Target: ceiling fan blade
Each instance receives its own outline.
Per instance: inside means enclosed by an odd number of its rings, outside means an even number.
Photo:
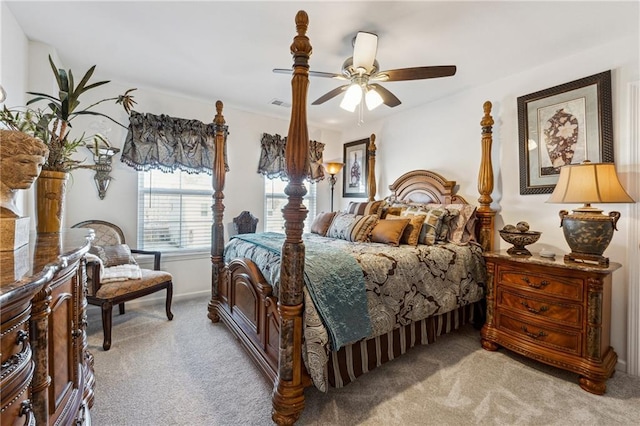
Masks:
[[[350,85],[348,84],[346,85],[340,86],[330,91],[313,102],[312,105],[319,105],[331,99],[345,91]]]
[[[372,88],[382,97],[384,104],[390,107],[394,107],[400,105],[401,101],[392,93],[388,90],[382,86],[374,83],[368,86]]]
[[[309,76],[319,77],[332,78],[340,80],[346,80],[346,77],[344,75],[340,74],[324,72],[314,71],[309,71]],[[278,68],[272,70],[275,73],[289,74],[292,74],[292,69],[276,69]]]
[[[309,75],[311,76],[318,77],[332,78],[340,80],[347,80],[345,76],[341,74],[313,71],[309,71]]]
[[[364,68],[368,74],[370,73],[373,67],[374,62],[376,58],[378,35],[366,32],[358,32],[355,39],[354,45],[353,66],[356,70],[359,68]]]
[[[456,66],[452,65],[448,66],[431,66],[408,68],[381,71],[370,79],[376,81],[401,81],[423,79],[435,78],[453,76],[456,72]]]

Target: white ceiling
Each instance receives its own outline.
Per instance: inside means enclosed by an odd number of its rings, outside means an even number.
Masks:
[[[359,29],[379,34],[377,59],[382,70],[429,65],[456,65],[459,69],[454,77],[382,84],[402,100],[402,105],[394,108],[383,106],[363,116],[366,121],[374,120],[531,68],[584,49],[626,36],[639,36],[639,5],[637,1],[616,2],[570,1],[566,2],[460,1],[354,1],[350,2],[236,1],[106,1],[42,1],[5,1],[29,39],[44,42],[55,47],[65,67],[83,71],[95,63],[100,76],[139,88],[153,88],[207,101],[221,100],[228,106],[273,116],[289,117],[289,109],[270,104],[273,99],[290,102],[290,76],[272,73],[272,68],[290,68],[292,63],[289,47],[295,33],[294,16],[299,9],[307,11],[310,21],[308,34],[313,48],[311,70],[339,73],[344,60],[352,54],[351,40]],[[339,109],[339,96],[320,106],[308,106],[310,123],[337,129],[355,124],[354,114]],[[309,103],[342,83],[338,80],[311,77]]]

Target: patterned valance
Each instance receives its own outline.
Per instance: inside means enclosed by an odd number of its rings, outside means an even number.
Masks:
[[[215,153],[215,134],[217,125],[213,123],[203,123],[197,120],[191,120],[172,117],[165,115],[141,114],[131,110],[129,129],[121,157],[121,161],[139,171],[147,171],[153,169],[158,169],[164,172],[172,172],[176,170],[181,170],[190,173],[203,173],[212,174],[213,164]],[[224,158],[226,171],[229,171],[225,144]],[[225,124],[223,129],[225,141],[228,133],[228,128]]]
[[[264,133],[261,142],[261,154],[257,172],[266,176],[270,179],[279,178],[283,180],[288,180],[286,169],[286,162],[285,155],[287,138],[277,134],[273,135]],[[312,140],[309,144],[309,170],[307,174],[307,179],[311,181],[319,181],[324,179],[323,152],[325,144]]]

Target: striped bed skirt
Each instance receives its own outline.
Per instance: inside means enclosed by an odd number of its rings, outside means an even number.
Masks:
[[[362,341],[343,347],[336,352],[332,352],[328,365],[329,382],[332,387],[339,388],[348,384],[363,374],[368,372],[379,366],[400,356],[416,345],[427,345],[435,342],[437,337],[456,330],[465,325],[472,322],[482,324],[484,311],[482,301],[436,316],[427,318],[396,329],[386,334]]]

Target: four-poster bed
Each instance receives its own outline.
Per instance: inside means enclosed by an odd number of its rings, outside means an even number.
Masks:
[[[274,382],[272,419],[279,424],[293,424],[304,408],[304,388],[322,380],[320,376],[334,386],[341,386],[379,365],[400,355],[414,345],[432,343],[437,336],[453,330],[470,321],[483,300],[483,283],[484,266],[480,249],[491,250],[493,246],[493,220],[495,213],[490,207],[493,187],[493,173],[491,163],[491,103],[485,102],[482,122],[482,156],[478,184],[479,206],[474,209],[477,220],[472,231],[480,245],[447,243],[423,247],[419,245],[410,248],[381,246],[374,250],[390,258],[404,250],[412,250],[413,257],[428,258],[431,252],[446,252],[451,264],[464,262],[464,256],[469,256],[468,267],[470,272],[452,272],[466,277],[455,283],[446,269],[435,274],[455,287],[447,301],[440,302],[428,315],[412,319],[397,313],[388,315],[403,319],[390,330],[372,324],[378,334],[332,348],[330,342],[320,367],[309,372],[305,364],[318,367],[317,355],[322,358],[323,347],[318,345],[315,352],[308,349],[314,342],[309,342],[309,324],[321,322],[314,313],[319,308],[309,295],[308,271],[312,252],[320,246],[331,246],[334,253],[353,249],[358,262],[362,267],[370,313],[374,293],[381,293],[380,286],[372,277],[380,275],[365,265],[365,258],[371,257],[365,242],[329,241],[322,236],[302,236],[307,211],[302,201],[306,191],[303,181],[307,171],[309,142],[306,118],[308,67],[311,46],[307,37],[308,16],[301,10],[296,16],[297,33],[291,46],[294,61],[292,84],[292,109],[286,154],[288,204],[284,208],[285,234],[275,255],[273,250],[257,255],[263,262],[243,256],[225,256],[223,213],[223,193],[226,173],[224,158],[226,136],[221,102],[217,102],[215,153],[213,180],[214,192],[212,239],[212,297],[208,307],[208,317],[214,322],[223,321],[236,336],[262,371]],[[390,186],[394,202],[404,203],[425,202],[462,206],[469,204],[455,193],[455,182],[427,170],[416,170],[404,174]],[[367,181],[371,202],[375,193],[375,143],[372,135]],[[417,286],[398,272],[395,281],[404,282],[413,289]],[[278,286],[272,285],[274,280],[264,269],[276,268]],[[425,300],[433,296],[424,293],[414,300]],[[240,253],[236,237],[234,252]],[[251,253],[258,252],[258,248],[250,248]]]

